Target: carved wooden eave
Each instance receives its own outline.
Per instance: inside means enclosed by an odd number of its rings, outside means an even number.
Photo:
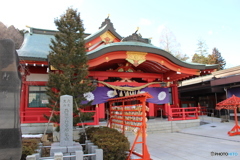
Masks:
[[[144,73],[152,73],[156,74],[154,77],[166,82],[171,81],[177,81],[191,78],[192,77],[198,76],[202,74],[209,74],[217,68],[217,65],[210,65],[212,66],[201,64],[194,64],[181,61],[169,53],[154,46],[149,44],[145,44],[140,42],[117,42],[119,43],[108,44],[88,53],[90,72],[94,70],[96,75],[97,69],[101,68],[103,72],[105,66],[109,67],[115,63],[120,62],[128,62],[133,64],[136,68],[136,70],[140,70],[144,72],[138,76],[144,75]]]

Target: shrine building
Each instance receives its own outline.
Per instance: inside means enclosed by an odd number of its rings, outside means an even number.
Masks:
[[[91,34],[85,34],[85,44],[87,53],[89,69],[89,77],[93,80],[97,82],[97,86],[96,90],[85,95],[87,100],[93,100],[92,106],[87,107],[85,111],[95,112],[94,117],[94,122],[89,124],[98,124],[99,121],[106,119],[106,115],[105,111],[109,107],[107,101],[109,98],[131,95],[139,93],[148,92],[153,98],[148,99],[146,103],[149,108],[148,118],[153,118],[161,116],[173,117],[175,111],[182,112],[179,97],[178,86],[181,81],[204,75],[210,74],[217,69],[217,65],[194,64],[185,62],[178,59],[168,52],[151,44],[150,39],[144,38],[136,32],[129,36],[123,37],[117,33],[109,18],[106,18],[99,28],[98,32]],[[34,28],[30,28],[30,32],[25,34],[24,42],[21,48],[17,50],[21,64],[19,69],[22,76],[22,85],[20,111],[21,115],[21,123],[46,123],[49,121],[43,117],[43,114],[49,115],[51,111],[45,106],[48,102],[48,98],[45,92],[45,88],[48,80],[48,75],[53,69],[49,64],[48,59],[50,40],[54,38],[54,34],[58,31]],[[183,120],[196,118],[197,116],[190,116],[186,115],[174,120]],[[197,110],[194,110],[192,115],[197,114]],[[182,114],[176,114],[175,117],[179,116]]]

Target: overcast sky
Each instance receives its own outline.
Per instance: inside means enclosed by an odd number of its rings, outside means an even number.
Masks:
[[[212,53],[212,50],[215,46],[221,52],[222,56],[227,62],[227,68],[240,65],[240,53],[239,49],[240,41],[240,0],[66,0],[43,0],[39,1],[31,0],[9,0],[0,2],[0,21],[7,25],[13,25],[17,28],[22,29],[26,29],[26,25],[37,28],[48,29],[56,29],[53,19],[58,17],[64,13],[68,7],[77,8],[80,13],[87,33],[92,33],[96,32],[106,17],[110,14],[110,18],[117,32],[123,37],[128,36],[135,32],[137,27],[141,28],[137,31],[145,38],[149,38],[152,37],[152,42],[155,46],[159,46],[159,40],[162,29],[166,27],[171,30],[176,37],[176,39],[181,45],[182,52],[192,57],[196,50],[198,39],[201,39],[205,41],[209,49],[209,53]]]

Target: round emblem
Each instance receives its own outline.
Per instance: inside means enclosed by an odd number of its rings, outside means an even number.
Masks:
[[[115,91],[111,90],[107,92],[107,96],[110,98],[115,97],[114,92]]]
[[[158,95],[158,99],[160,100],[164,100],[166,97],[166,93],[163,91],[161,91]]]

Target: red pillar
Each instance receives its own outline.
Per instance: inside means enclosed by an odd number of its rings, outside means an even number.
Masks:
[[[99,114],[99,108],[97,104],[95,110],[96,111],[94,119],[94,123],[96,123],[93,125],[99,125],[99,117],[98,112]]]
[[[170,104],[165,104],[166,110],[167,108],[168,121],[172,121],[172,116],[173,118],[172,111]]]
[[[173,102],[174,107],[179,107],[179,100],[178,85],[176,81],[171,85],[172,90],[172,94]]]
[[[25,71],[26,70],[22,69],[20,71],[22,77],[21,78],[21,88],[20,103],[20,107],[19,105],[20,109],[20,118],[22,124],[24,120],[23,114],[24,116],[25,107],[26,91],[26,76]]]
[[[154,115],[154,104],[152,103],[148,103],[149,111],[149,119],[151,119],[155,118]]]
[[[99,115],[98,113],[99,121],[101,121],[105,120],[105,103],[100,103],[102,104],[98,104],[98,109]]]

